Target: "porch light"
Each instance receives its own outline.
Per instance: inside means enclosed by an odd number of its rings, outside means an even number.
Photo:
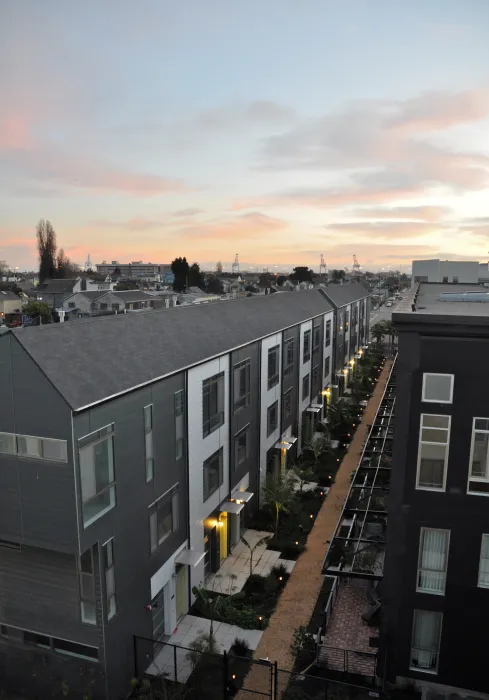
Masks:
[[[219,521],[219,527],[223,527],[224,523],[221,521]]]
[[[313,514],[310,514],[309,518],[310,516],[311,520],[313,518]]]
[[[350,362],[351,367],[353,368],[354,364],[355,364],[355,360],[353,359],[351,359]]]
[[[299,543],[297,540],[295,543],[298,547]]]
[[[344,368],[346,369],[343,369],[343,374],[346,376],[348,373],[348,368]]]

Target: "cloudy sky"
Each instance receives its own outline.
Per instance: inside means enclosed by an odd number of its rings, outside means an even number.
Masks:
[[[34,229],[38,218],[50,218],[66,251],[75,261],[112,259],[168,262],[178,254],[211,266],[218,260],[229,263],[238,251],[241,261],[259,266],[305,264],[318,268],[321,252],[330,267],[350,265],[355,252],[363,267],[402,266],[417,257],[487,258],[489,247],[489,0],[180,0],[13,0],[0,6],[0,257],[14,266],[32,268],[35,264]]]

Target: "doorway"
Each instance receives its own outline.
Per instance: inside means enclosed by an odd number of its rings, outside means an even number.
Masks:
[[[229,534],[228,521],[228,514],[225,512],[221,512],[219,519],[219,542],[220,564],[227,558],[229,552],[228,543]]]
[[[209,575],[218,571],[220,563],[219,533],[216,531],[222,529],[215,524],[212,526],[204,526],[204,579],[208,577]],[[216,524],[216,519],[212,521]]]
[[[175,582],[176,596],[176,615],[177,621],[187,613],[188,609],[188,589],[187,566],[179,564],[176,568],[176,578]]]
[[[280,473],[280,465],[279,456],[276,450],[273,447],[269,454],[267,465],[267,475],[272,477],[274,482],[278,482],[279,477]]]
[[[165,631],[165,590],[166,586],[164,586],[151,602],[151,607],[153,631],[153,640],[162,641],[168,636]]]

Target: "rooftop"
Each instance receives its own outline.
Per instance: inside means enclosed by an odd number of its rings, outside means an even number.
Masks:
[[[489,318],[489,288],[474,284],[446,284],[420,283],[407,292],[393,315],[393,321],[406,321],[406,315],[427,316],[445,316],[476,317]],[[416,311],[412,312],[412,306],[416,296]]]
[[[20,303],[21,301],[20,297],[14,293],[10,291],[0,291],[0,302],[3,301],[15,301]]]
[[[16,329],[11,332],[74,410],[78,410],[207,360],[332,310],[332,306],[320,290],[312,290],[290,294],[264,295],[203,305],[110,316],[83,321]]]
[[[337,283],[329,284],[326,287],[322,287],[323,293],[331,300],[334,305],[340,307],[350,303],[367,297],[370,293],[363,284],[356,282],[352,283],[338,284]]]

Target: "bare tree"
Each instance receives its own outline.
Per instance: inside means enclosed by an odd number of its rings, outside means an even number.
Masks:
[[[39,279],[41,284],[45,279],[54,278],[56,271],[56,234],[52,225],[49,220],[40,219],[36,228],[37,245],[39,257]]]

